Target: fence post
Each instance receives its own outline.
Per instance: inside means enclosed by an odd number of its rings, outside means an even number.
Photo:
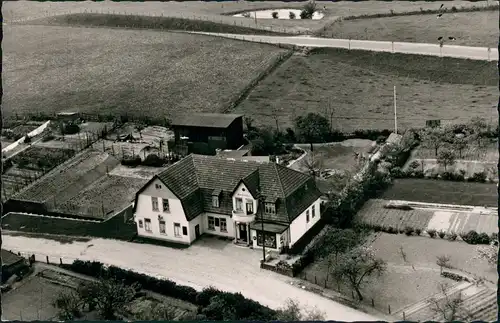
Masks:
[[[46,260],[47,264],[51,264],[49,262],[49,256],[46,256]]]
[[[325,278],[324,288],[327,288],[327,281]]]
[[[388,313],[391,314],[391,311],[390,304],[388,304]]]
[[[490,57],[491,49],[489,46],[487,50],[488,56],[488,61],[490,61]]]
[[[372,307],[376,307],[374,305],[374,299],[372,298],[371,302],[372,300]]]
[[[406,316],[404,310],[403,313],[403,320],[406,320]]]
[[[351,288],[351,294],[353,300],[354,298],[354,292]]]
[[[396,52],[394,50],[394,41],[391,42],[392,49],[392,53]]]
[[[60,259],[60,265],[62,265],[63,264],[62,259],[61,257]]]

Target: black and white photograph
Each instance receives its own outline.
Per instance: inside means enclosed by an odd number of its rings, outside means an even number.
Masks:
[[[499,183],[500,1],[483,0],[189,1],[22,1],[2,1],[1,202],[1,256],[0,315],[2,321],[379,321],[446,322],[498,321]]]

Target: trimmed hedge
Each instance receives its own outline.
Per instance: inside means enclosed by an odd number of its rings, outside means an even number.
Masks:
[[[75,260],[72,264],[62,264],[61,267],[81,274],[99,278],[113,278],[122,281],[126,284],[130,285],[134,283],[139,283],[143,289],[147,290],[171,297],[189,302],[198,306],[198,313],[205,315],[208,320],[220,320],[227,319],[219,309],[212,305],[212,298],[217,296],[217,300],[222,300],[225,309],[233,313],[235,320],[264,320],[268,321],[277,319],[277,312],[255,301],[246,298],[240,293],[230,293],[221,291],[214,288],[207,288],[200,292],[191,287],[187,286],[179,285],[172,281],[167,279],[160,279],[113,266],[106,266],[100,262]]]
[[[451,272],[443,271],[441,274],[443,277],[451,279],[458,282],[463,281],[470,282],[470,281],[467,277],[457,274]]]

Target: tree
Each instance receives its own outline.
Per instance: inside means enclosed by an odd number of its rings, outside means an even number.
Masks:
[[[471,318],[470,314],[465,308],[463,299],[460,291],[456,296],[452,296],[447,292],[448,284],[439,283],[439,289],[441,294],[439,298],[435,297],[432,298],[428,301],[430,306],[431,311],[440,316],[442,320],[447,322],[464,320],[465,321]]]
[[[447,166],[450,166],[454,164],[456,160],[456,156],[455,156],[454,152],[448,149],[445,149],[439,152],[437,160],[438,164],[443,165],[446,172],[447,169]]]
[[[155,320],[166,321],[173,321],[177,316],[175,312],[175,308],[167,305],[169,304],[154,302],[148,302],[148,304],[139,310],[134,316],[134,320],[141,321],[151,321]]]
[[[436,263],[440,268],[440,272],[442,273],[443,271],[443,267],[445,268],[449,268],[450,264],[449,265],[450,259],[450,257],[446,255],[442,255],[435,258],[437,258]]]
[[[289,14],[289,19],[295,19],[296,17],[295,13],[292,11],[290,11]]]
[[[438,149],[443,146],[444,142],[444,140],[445,132],[443,128],[427,128],[420,132],[420,138],[422,143],[424,147],[431,149],[433,149],[435,153],[436,158],[438,154]]]
[[[469,143],[468,138],[467,138],[464,136],[455,136],[452,141],[452,148],[457,151],[458,151],[459,157],[460,158],[462,158],[462,153],[464,149],[466,149]]]
[[[252,140],[252,155],[258,156],[267,155],[271,155],[275,154],[278,149],[281,148],[282,144],[274,134],[272,130],[268,128],[264,128],[259,130],[256,134],[256,138]]]
[[[326,117],[328,121],[330,126],[329,130],[331,134],[333,131],[333,119],[335,115],[336,112],[331,103],[331,100],[329,99],[323,113],[324,113],[325,119]]]
[[[310,1],[304,5],[302,10],[300,14],[301,19],[312,19],[313,15],[316,10],[316,4],[314,0],[313,0],[311,1]]]
[[[295,126],[296,132],[301,139],[305,142],[310,144],[311,151],[313,151],[313,142],[320,142],[324,141],[327,137],[329,133],[330,127],[328,120],[324,117],[318,114],[313,113],[309,113],[305,116],[300,116],[295,119]]]
[[[254,119],[252,117],[248,117],[246,115],[243,119],[247,132],[253,129],[254,129],[253,125]]]
[[[64,292],[58,295],[58,296],[55,300],[52,305],[58,310],[58,315],[57,313],[59,319],[64,321],[71,320],[81,317],[81,313],[80,309],[82,304],[78,294],[72,291],[73,292]]]
[[[314,177],[319,177],[321,176],[321,172],[323,169],[324,162],[320,155],[318,153],[310,152],[303,159],[303,163],[306,167],[311,175]]]
[[[337,263],[333,268],[332,273],[335,277],[345,278],[350,286],[356,293],[360,301],[364,298],[361,293],[361,287],[368,278],[374,275],[382,275],[386,270],[386,264],[384,260],[375,257],[374,253],[370,249],[363,247],[357,247],[348,252],[341,255],[340,256]]]
[[[476,259],[485,259],[491,265],[497,266],[498,262],[498,240],[494,240],[487,246],[481,246],[477,247],[476,251],[477,253]]]
[[[141,141],[142,139],[142,132],[146,127],[147,126],[143,123],[139,123],[135,125],[135,129],[138,131]]]
[[[321,321],[325,320],[325,314],[317,309],[316,307],[311,309],[306,310],[302,310],[299,303],[294,300],[289,298],[286,301],[284,306],[277,311],[277,320],[282,321]]]

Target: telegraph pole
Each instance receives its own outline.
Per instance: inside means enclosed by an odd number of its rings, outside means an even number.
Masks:
[[[396,86],[394,86],[393,101],[394,99],[394,122],[395,134],[399,133],[398,132],[397,125],[397,110],[396,93]]]
[[[264,229],[264,217],[263,219],[264,211],[264,197],[260,191],[259,190],[258,195],[259,207],[261,223],[261,233],[263,252],[263,263],[265,263],[266,256],[265,249]]]

